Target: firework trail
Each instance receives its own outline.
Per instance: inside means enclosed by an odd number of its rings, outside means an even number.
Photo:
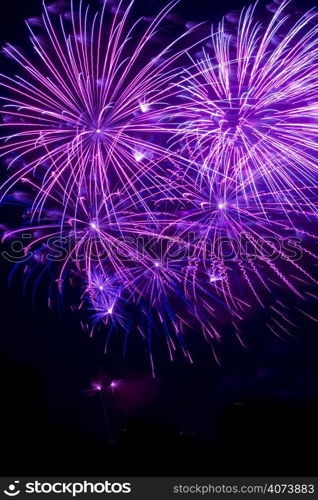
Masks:
[[[95,14],[80,1],[78,8],[71,2],[71,15],[58,18],[45,6],[42,21],[46,37],[35,35],[36,22],[27,24],[38,61],[33,62],[10,44],[3,51],[24,68],[24,76],[1,76],[4,134],[0,150],[10,174],[2,187],[2,199],[13,204],[24,198],[28,204],[21,227],[4,232],[3,241],[10,243],[29,233],[22,263],[26,277],[36,275],[38,267],[51,268],[57,289],[62,295],[70,282],[78,293],[77,308],[83,328],[92,334],[101,327],[106,333],[106,351],[114,337],[122,336],[124,355],[131,335],[137,332],[142,338],[154,373],[153,353],[158,337],[165,340],[170,360],[179,346],[186,358],[192,362],[187,333],[201,331],[217,361],[221,362],[215,345],[222,341],[222,326],[230,324],[241,344],[244,320],[262,309],[270,311],[269,331],[279,336],[287,336],[292,323],[284,299],[287,293],[302,305],[298,310],[305,314],[305,298],[314,298],[317,282],[313,270],[317,263],[317,238],[318,30],[314,11],[296,19],[287,13],[287,2],[282,3],[265,26],[256,20],[256,4],[242,11],[235,34],[224,18],[211,35],[186,46],[184,34],[155,51],[152,45],[161,23],[176,3],[172,1],[153,19],[132,21],[134,4],[121,2],[109,14],[106,3]],[[204,45],[198,57],[197,44]]]
[[[176,195],[173,201],[176,205],[174,210],[179,213],[179,218],[172,222],[169,227],[174,227],[174,234],[189,247],[192,255],[205,275],[205,281],[209,281],[224,297],[230,308],[242,309],[237,297],[244,282],[260,304],[264,305],[258,291],[260,287],[271,293],[275,281],[288,288],[298,296],[302,296],[296,283],[302,280],[299,275],[307,282],[317,284],[315,278],[300,264],[301,256],[307,255],[314,259],[318,257],[310,248],[316,245],[315,227],[317,215],[300,200],[294,209],[290,208],[291,202],[290,197],[295,195],[289,192],[269,192],[259,189],[257,203],[254,196],[254,183],[243,186],[235,180],[223,179],[211,185],[209,175],[201,176],[199,186],[194,183],[192,177],[183,175],[182,186],[178,186]],[[236,289],[236,294],[232,292],[231,283]],[[278,194],[281,199],[280,204],[276,201]],[[258,208],[260,198],[262,209]]]

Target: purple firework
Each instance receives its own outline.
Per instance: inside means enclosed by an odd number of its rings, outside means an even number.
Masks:
[[[124,353],[131,333],[137,332],[143,339],[154,371],[152,349],[155,337],[164,337],[171,360],[178,345],[191,362],[187,339],[189,331],[201,331],[219,362],[216,344],[222,337],[222,325],[231,325],[242,345],[242,321],[262,308],[268,308],[272,315],[268,327],[276,335],[286,335],[292,323],[282,296],[288,293],[299,301],[315,296],[313,289],[318,283],[312,270],[316,262],[317,177],[318,47],[315,14],[309,12],[296,21],[286,14],[286,2],[279,6],[266,27],[255,21],[256,6],[248,7],[240,16],[236,33],[230,33],[224,19],[205,45],[200,57],[191,55],[193,47],[184,47],[182,35],[155,53],[151,45],[161,22],[175,3],[170,3],[144,27],[144,23],[131,21],[134,2],[127,5],[121,1],[111,14],[107,10],[107,1],[96,15],[80,3],[77,11],[71,1],[71,14],[58,21],[45,7],[43,19],[46,37],[38,37],[29,22],[32,42],[39,60],[34,63],[9,44],[4,51],[22,66],[27,75],[13,78],[2,75],[4,136],[0,152],[6,159],[10,175],[2,187],[2,196],[6,201],[30,199],[23,227],[6,231],[3,240],[10,241],[29,232],[23,267],[28,276],[41,266],[54,269],[55,282],[61,294],[71,281],[78,293],[77,311],[81,315],[83,327],[92,334],[100,327],[106,332],[106,350],[115,334],[124,335]],[[188,53],[192,61],[185,70],[178,67],[185,64]],[[12,191],[16,185],[23,186],[24,194]]]
[[[256,3],[241,12],[236,30],[225,18],[212,32],[210,41],[204,46],[200,55],[191,57],[192,63],[181,83],[183,104],[176,114],[181,120],[176,139],[183,142],[185,152],[196,165],[199,172],[208,173],[212,183],[217,182],[221,174],[225,178],[235,179],[242,185],[253,185],[256,175],[258,184],[260,175],[267,189],[273,192],[289,189],[295,196],[289,196],[291,207],[295,199],[303,198],[308,205],[313,204],[308,188],[317,184],[318,92],[317,63],[318,59],[317,24],[317,15],[314,11],[306,13],[294,22],[286,7],[289,2],[283,1],[266,26],[256,20]],[[253,194],[260,204],[256,182]]]
[[[14,78],[1,74],[1,86],[7,92],[2,97],[3,103],[4,128],[9,125],[10,133],[4,136],[0,154],[9,158],[8,167],[15,170],[3,187],[4,196],[18,182],[36,173],[42,177],[41,194],[35,200],[35,209],[41,208],[53,187],[66,186],[69,193],[77,192],[80,197],[83,182],[91,178],[91,191],[97,186],[106,195],[111,194],[116,187],[123,189],[129,194],[145,184],[157,183],[152,170],[158,166],[158,159],[167,157],[168,153],[159,136],[167,133],[167,127],[162,124],[166,116],[166,108],[173,92],[171,88],[179,58],[185,49],[171,51],[183,37],[155,50],[155,36],[160,24],[176,2],[169,2],[156,17],[145,22],[142,18],[134,22],[131,18],[134,2],[121,1],[111,14],[107,12],[108,2],[104,2],[100,11],[94,12],[80,0],[77,12],[71,0],[69,15],[59,18],[45,6],[42,21],[45,36],[34,33],[39,23],[32,20],[27,23],[30,33],[30,39],[35,51],[34,62],[9,43],[3,48],[4,53],[19,64],[22,73]]]

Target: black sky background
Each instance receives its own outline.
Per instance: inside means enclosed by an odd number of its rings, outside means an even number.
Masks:
[[[315,458],[318,442],[318,341],[316,324],[302,320],[296,337],[284,341],[262,331],[263,318],[256,317],[248,323],[246,334],[250,347],[247,351],[225,336],[222,352],[222,367],[216,364],[210,352],[200,342],[193,346],[195,363],[190,366],[179,356],[173,364],[167,361],[166,352],[159,346],[155,356],[159,358],[157,378],[152,380],[146,357],[137,341],[131,348],[129,358],[124,363],[116,351],[111,355],[104,356],[102,334],[91,340],[81,329],[76,315],[69,311],[50,311],[47,306],[45,283],[40,285],[33,304],[29,288],[23,296],[21,276],[18,272],[8,287],[9,266],[2,258],[0,262],[0,323],[1,333],[0,350],[1,374],[0,378],[2,475],[198,475],[236,475],[241,476],[264,475],[316,475],[317,469]],[[10,0],[1,7],[0,43],[10,41],[23,46],[26,40],[25,18],[41,14],[41,1]],[[184,19],[217,21],[221,16],[234,8],[241,8],[246,2],[234,1],[184,0],[176,10]],[[115,389],[102,394],[90,390],[95,382],[109,384],[113,379],[117,384]],[[13,218],[11,207],[0,207],[0,224]],[[151,9],[164,3],[145,1],[141,5]],[[1,71],[5,71],[8,63],[2,58]],[[300,6],[313,6],[312,2],[302,2]],[[110,429],[105,418],[105,408]]]

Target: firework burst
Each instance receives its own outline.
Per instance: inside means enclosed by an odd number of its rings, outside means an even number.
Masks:
[[[120,2],[110,15],[106,4],[95,14],[81,2],[77,11],[71,1],[71,14],[59,20],[45,7],[42,22],[46,37],[36,36],[32,22],[28,25],[38,61],[34,62],[9,44],[3,51],[24,68],[25,76],[9,77],[1,75],[4,102],[2,127],[5,131],[0,152],[6,158],[10,175],[2,187],[2,197],[7,201],[28,200],[23,227],[5,232],[3,240],[12,241],[29,232],[22,262],[26,276],[40,265],[54,269],[54,281],[61,294],[70,280],[78,291],[77,311],[84,316],[83,325],[92,335],[99,327],[106,331],[106,350],[114,333],[124,334],[124,354],[131,333],[139,333],[143,340],[154,372],[153,347],[157,337],[164,338],[172,360],[178,345],[187,359],[192,361],[187,338],[189,332],[201,331],[220,362],[214,345],[222,339],[222,325],[231,325],[243,346],[241,325],[245,318],[262,309],[270,310],[269,330],[278,335],[286,335],[291,321],[281,296],[287,293],[300,302],[315,295],[313,289],[318,283],[312,270],[317,263],[317,229],[318,48],[316,15],[310,11],[295,21],[287,12],[287,3],[283,1],[265,27],[256,20],[256,6],[247,7],[240,16],[236,32],[230,33],[225,19],[205,44],[200,57],[191,55],[196,43],[184,48],[183,34],[156,52],[152,45],[159,26],[175,3],[169,3],[154,19],[131,21],[134,3]],[[177,66],[185,61],[190,54],[191,63],[181,70]],[[24,192],[11,190],[18,184]],[[306,314],[303,305],[298,310]]]
[[[293,191],[295,197],[290,196],[291,205],[301,197],[308,206],[313,203],[308,188],[317,184],[318,84],[317,73],[318,50],[317,35],[317,16],[315,12],[308,12],[294,22],[286,9],[288,2],[282,2],[266,26],[256,20],[256,3],[241,12],[235,33],[225,18],[212,33],[210,42],[203,47],[202,56],[192,59],[192,64],[181,84],[183,105],[175,115],[183,118],[176,139],[183,142],[185,154],[190,156],[198,171],[210,174],[211,184],[218,182],[220,176],[234,178],[243,186],[253,184],[256,175],[258,184],[260,176],[269,191],[279,193],[288,189]],[[256,182],[253,189],[255,198],[260,203]]]
[[[156,51],[153,47],[159,26],[176,2],[169,2],[157,16],[145,23],[142,19],[131,21],[134,1],[124,7],[125,2],[120,1],[118,6],[111,15],[106,10],[108,3],[104,2],[102,9],[96,12],[80,3],[76,13],[72,1],[70,16],[58,19],[45,5],[42,20],[45,37],[35,34],[35,27],[29,22],[30,39],[35,52],[34,62],[13,46],[7,43],[3,52],[17,62],[24,74],[13,78],[1,74],[1,85],[6,94],[2,96],[4,120],[2,126],[10,128],[10,134],[4,136],[0,152],[1,156],[12,156],[8,166],[13,173],[3,187],[4,195],[18,182],[36,173],[42,178],[41,207],[52,189],[66,186],[68,192],[81,196],[81,186],[89,177],[92,190],[96,184],[105,194],[111,194],[117,186],[129,195],[145,185],[155,184],[154,168],[158,169],[158,160],[170,156],[159,137],[167,132],[167,127],[163,126],[167,103],[171,98],[171,86],[177,72],[177,62],[184,50],[171,50],[181,39],[176,40]]]

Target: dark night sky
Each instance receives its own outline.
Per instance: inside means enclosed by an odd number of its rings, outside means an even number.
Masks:
[[[146,356],[138,344],[133,345],[125,363],[118,354],[104,355],[102,334],[91,340],[81,329],[76,315],[70,311],[48,311],[44,284],[41,283],[33,304],[29,288],[23,297],[21,276],[18,272],[9,289],[7,282],[9,267],[1,260],[0,269],[1,305],[1,339],[0,350],[1,372],[1,448],[4,459],[2,475],[197,475],[316,475],[316,464],[312,462],[317,450],[318,394],[318,344],[317,329],[313,323],[303,321],[294,339],[283,341],[261,330],[259,317],[246,326],[250,347],[247,351],[226,337],[222,349],[222,367],[217,366],[212,356],[200,342],[193,346],[195,364],[189,365],[180,357],[172,364],[167,361],[166,352],[158,346],[158,375],[156,381],[151,378]],[[23,27],[23,19],[40,14],[41,1],[10,0],[2,6],[0,40],[23,44],[26,33]],[[230,10],[244,6],[245,1],[184,0],[177,9],[185,20],[217,19]],[[100,394],[89,391],[94,382],[105,382],[116,379],[117,386],[102,397],[111,429],[111,436],[107,425]],[[7,219],[9,207],[1,207],[0,223]],[[148,3],[154,6],[164,4],[159,1]]]

